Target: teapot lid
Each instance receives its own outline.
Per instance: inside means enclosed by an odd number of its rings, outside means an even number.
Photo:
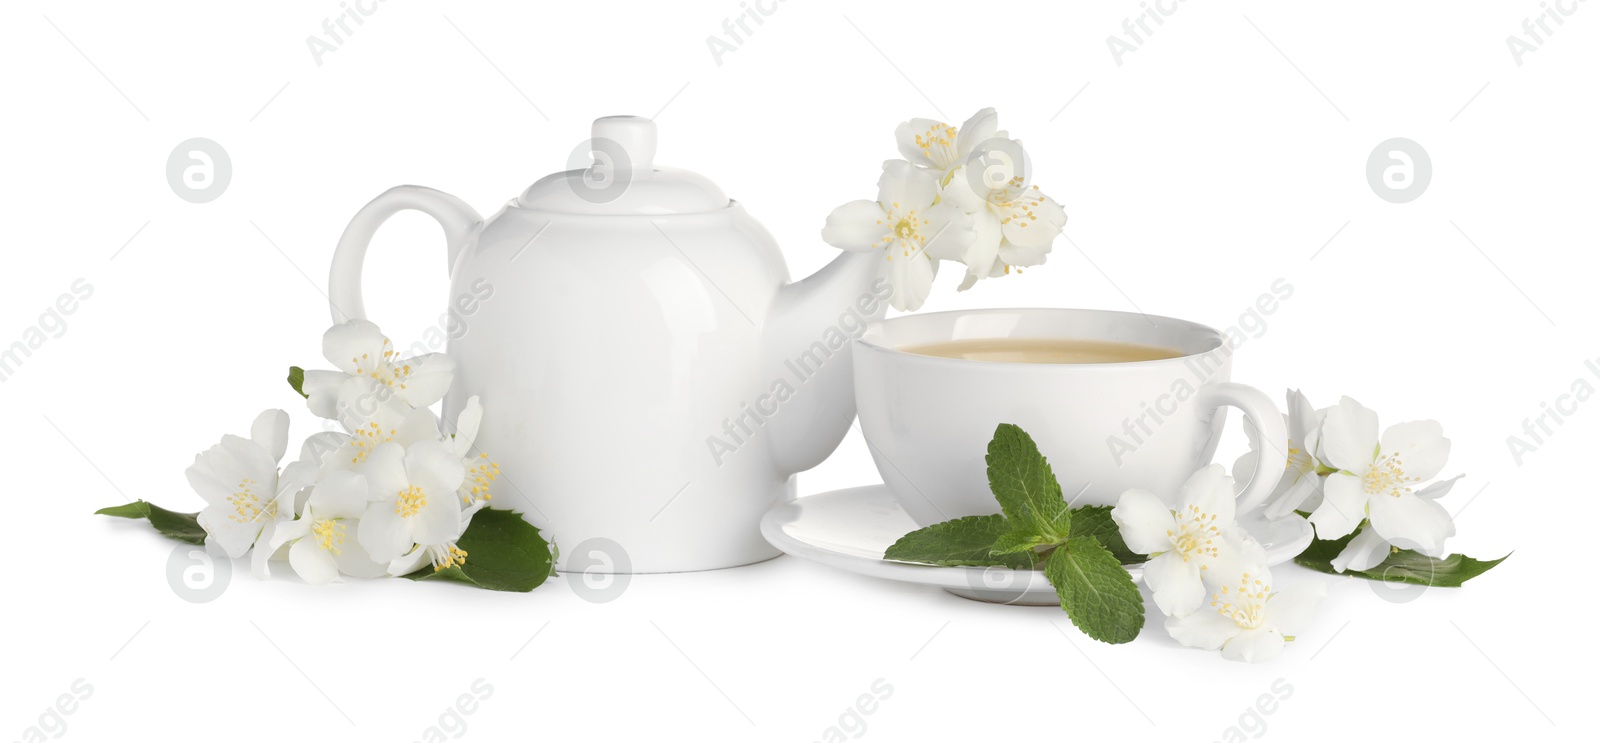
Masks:
[[[656,125],[650,118],[636,116],[609,116],[594,120],[588,150],[594,159],[586,168],[551,174],[534,183],[514,202],[517,207],[562,213],[599,215],[663,215],[716,211],[728,206],[729,198],[709,179],[689,171],[655,166],[653,160],[656,150]]]

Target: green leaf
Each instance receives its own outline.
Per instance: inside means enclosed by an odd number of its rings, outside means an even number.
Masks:
[[[1034,557],[1025,553],[993,554],[991,547],[1011,530],[1004,516],[996,514],[983,516],[968,516],[922,528],[906,534],[886,550],[884,559],[944,566],[1003,566],[1018,569],[1029,569],[1033,567]]]
[[[1010,531],[1002,535],[990,546],[991,554],[1000,554],[1021,553],[1034,550],[1038,547],[1052,544],[1047,538],[1033,533],[1030,529]]]
[[[1139,591],[1129,574],[1114,555],[1092,537],[1075,537],[1067,540],[1052,553],[1046,562],[1044,574],[1056,590],[1063,609],[1076,627],[1092,638],[1110,644],[1131,642],[1142,630],[1144,623],[1144,603]]]
[[[1072,510],[1071,537],[1092,537],[1102,545],[1124,565],[1138,564],[1146,561],[1148,557],[1134,552],[1128,548],[1120,534],[1120,530],[1111,516],[1112,506],[1084,506]]]
[[[1492,569],[1510,556],[1485,561],[1458,554],[1437,558],[1411,550],[1393,551],[1383,562],[1365,571],[1346,571],[1341,575],[1351,575],[1373,580],[1439,587],[1459,587],[1467,581]],[[1330,563],[1354,537],[1353,533],[1340,539],[1330,540],[1317,539],[1295,559],[1296,564],[1325,573],[1339,574]]]
[[[95,514],[130,519],[146,519],[159,533],[176,540],[196,545],[204,545],[206,534],[204,529],[197,522],[198,513],[181,513],[168,510],[142,500],[137,500],[127,504],[99,509]]]
[[[404,577],[414,580],[445,580],[461,582],[489,590],[523,592],[530,591],[542,584],[553,572],[553,550],[537,528],[526,522],[518,512],[484,508],[474,514],[468,527],[457,541],[457,547],[468,554],[464,564],[436,571],[430,564]]]
[[[1000,423],[989,445],[986,459],[989,484],[1006,517],[1019,530],[1030,529],[1054,545],[1067,538],[1071,527],[1071,515],[1059,485],[1047,461],[1029,435],[1017,425]]]
[[[310,397],[303,391],[303,387],[305,376],[305,372],[302,368],[295,366],[291,366],[289,372],[287,380],[292,389],[304,398]]]

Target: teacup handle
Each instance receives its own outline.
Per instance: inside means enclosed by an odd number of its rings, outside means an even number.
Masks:
[[[1270,397],[1255,388],[1237,383],[1223,382],[1205,386],[1198,392],[1197,403],[1204,419],[1209,420],[1218,408],[1225,406],[1237,407],[1260,434],[1255,441],[1256,465],[1249,482],[1240,490],[1237,507],[1238,513],[1245,513],[1261,505],[1277,486],[1287,465],[1287,454],[1284,448],[1288,438],[1284,417]]]
[[[398,186],[388,190],[363,207],[352,219],[342,236],[335,251],[330,271],[329,298],[334,323],[366,318],[361,285],[362,264],[370,241],[379,228],[388,218],[401,211],[411,209],[424,212],[439,222],[447,238],[447,269],[452,270],[462,248],[472,237],[474,229],[482,224],[482,219],[468,204],[453,196],[433,189],[417,186]]]

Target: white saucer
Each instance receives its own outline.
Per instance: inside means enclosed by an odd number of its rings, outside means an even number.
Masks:
[[[761,532],[768,542],[789,555],[867,576],[941,587],[958,596],[981,601],[1035,606],[1058,605],[1057,595],[1040,570],[1022,571],[1004,568],[944,567],[883,561],[884,550],[918,525],[900,507],[885,484],[822,493],[779,504],[762,517]],[[1286,562],[1304,550],[1313,540],[1313,529],[1307,521],[1296,516],[1269,522],[1256,513],[1241,518],[1241,526],[1264,546],[1269,566]],[[1141,566],[1128,567],[1135,581],[1142,579]]]

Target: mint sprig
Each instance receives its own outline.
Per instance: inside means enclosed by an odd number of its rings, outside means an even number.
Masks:
[[[1113,644],[1127,643],[1137,636],[1144,625],[1144,603],[1124,564],[1144,560],[1128,549],[1110,516],[1110,508],[1098,506],[1070,508],[1048,462],[1027,433],[1013,424],[1001,424],[990,443],[986,459],[990,486],[1002,514],[963,517],[919,529],[905,535],[885,552],[885,559],[945,566],[999,566],[1030,570],[1043,563],[1045,576],[1056,590],[1061,606],[1075,626],[1093,639]]]
[[[1003,515],[970,516],[944,522],[908,533],[891,546],[885,553],[885,559],[945,566],[1000,566],[1018,569],[1032,569],[1038,556],[1032,554],[998,554],[990,548],[1010,529]]]
[[[986,459],[989,485],[1007,520],[1019,534],[1039,536],[1054,544],[1065,538],[1070,534],[1071,515],[1059,485],[1047,461],[1039,452],[1031,437],[1019,427],[1012,424],[1000,424],[990,442]]]
[[[1128,643],[1138,635],[1144,624],[1144,602],[1129,574],[1105,547],[1091,537],[1074,537],[1056,547],[1045,564],[1045,574],[1056,590],[1062,606],[1072,623],[1091,638],[1112,644]]]

